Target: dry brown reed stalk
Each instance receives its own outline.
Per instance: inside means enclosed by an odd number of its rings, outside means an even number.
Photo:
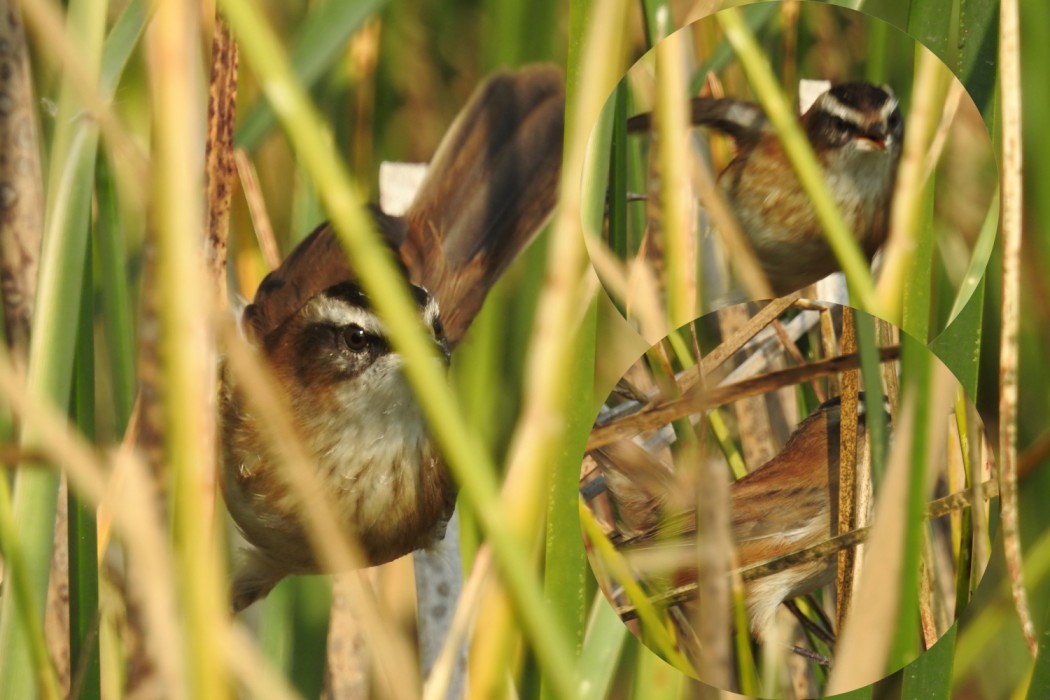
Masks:
[[[237,46],[221,16],[216,12],[212,50],[212,59],[208,106],[208,128],[205,161],[208,219],[206,243],[206,256],[219,300],[218,308],[224,309],[228,306],[226,280],[230,208],[236,171],[233,150],[233,140],[236,112],[238,61]]]
[[[838,522],[832,525],[834,534],[852,531],[856,525],[856,473],[858,466],[858,435],[859,415],[857,409],[860,390],[860,372],[858,367],[844,372],[841,379],[840,448],[838,497]],[[850,606],[855,584],[854,574],[857,563],[857,551],[852,547],[839,552],[837,559],[836,584],[836,616],[837,628],[841,629]],[[843,310],[843,325],[840,346],[843,353],[859,352],[854,310],[846,306]]]
[[[1017,430],[1020,300],[1021,279],[1020,264],[1023,229],[1022,124],[1018,0],[1002,0],[1000,5],[999,74],[1001,87],[1002,125],[1001,189],[1002,193],[1001,226],[1003,270],[1001,318],[999,419],[1000,488],[1002,499],[1001,514],[1006,560],[1016,612],[1031,654],[1035,656],[1038,646],[1024,582],[1019,525],[1017,487]]]
[[[26,43],[18,11],[5,0],[0,2],[0,15],[7,20],[0,23],[0,41],[6,48],[4,55],[4,69],[0,74],[0,101],[4,104],[0,121],[0,150],[5,156],[0,163],[0,283],[2,287],[5,339],[16,362],[24,363],[27,358],[30,328],[36,291],[43,226],[44,199],[38,134]]]

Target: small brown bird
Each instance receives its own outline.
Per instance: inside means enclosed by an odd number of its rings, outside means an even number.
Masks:
[[[691,123],[721,131],[734,139],[739,152],[719,177],[719,183],[777,296],[784,296],[840,269],[837,260],[824,237],[823,228],[773,128],[759,105],[735,99],[694,98],[691,102]],[[801,125],[824,171],[826,184],[866,256],[871,259],[887,238],[891,202],[903,139],[903,119],[892,90],[862,82],[838,84],[820,96],[801,118]],[[628,120],[628,130],[643,131],[650,128],[651,114],[640,114]]]
[[[763,465],[731,484],[730,528],[740,567],[746,567],[818,544],[832,537],[832,494],[838,493],[841,403],[837,397],[822,404],[797,426],[780,452]],[[625,551],[632,548],[672,546],[696,535],[696,513],[691,510],[675,512],[669,504],[681,488],[672,472],[644,448],[632,442],[618,444],[596,459],[616,510],[617,524],[623,536],[616,544]],[[834,580],[837,560],[833,556],[802,564],[746,583],[746,603],[751,632],[760,639],[773,622],[780,603],[816,591]],[[858,445],[865,440],[864,402],[859,403]]]
[[[457,489],[427,429],[425,419],[402,372],[402,359],[389,345],[383,323],[346,258],[333,230],[326,223],[313,232],[261,283],[241,322],[245,335],[264,357],[292,414],[296,430],[336,503],[341,524],[358,538],[371,565],[383,563],[441,540],[454,508]],[[420,319],[446,359],[464,335],[496,279],[537,233],[555,206],[562,153],[564,94],[562,71],[551,65],[534,65],[516,71],[496,73],[476,90],[441,142],[413,204],[403,217],[390,216],[373,207],[374,222],[398,261],[417,302]],[[238,389],[225,376],[221,397],[224,454],[222,487],[229,512],[251,546],[233,576],[232,607],[237,612],[265,595],[288,574],[318,573],[319,567],[266,438],[265,428],[246,408]]]

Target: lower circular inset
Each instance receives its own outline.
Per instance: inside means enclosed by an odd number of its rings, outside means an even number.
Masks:
[[[782,300],[732,306],[678,329],[639,358],[610,392],[589,439],[580,479],[583,530],[594,575],[617,613],[650,649],[678,668],[720,688],[765,697],[807,697],[847,691],[882,679],[929,648],[956,620],[988,563],[971,552],[988,552],[990,502],[996,495],[991,452],[976,412],[947,368],[923,345],[884,322],[832,303]]]

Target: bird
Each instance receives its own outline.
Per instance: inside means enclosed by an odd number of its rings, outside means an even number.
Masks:
[[[442,540],[458,491],[404,375],[402,359],[387,340],[384,322],[344,253],[331,224],[318,225],[261,283],[240,319],[240,330],[267,365],[291,414],[295,430],[336,507],[340,526],[357,538],[369,565],[379,565]],[[369,208],[374,224],[408,283],[421,322],[445,363],[463,338],[494,283],[548,220],[557,202],[564,124],[564,79],[560,69],[549,63],[495,72],[476,89],[441,140],[414,201],[402,216],[387,215],[377,205]],[[284,576],[321,572],[269,441],[266,426],[249,410],[242,390],[224,370],[220,395],[223,453],[220,481],[228,511],[247,543],[232,578],[230,607],[236,613],[266,595]]]
[[[737,99],[694,97],[690,102],[690,123],[723,132],[735,141],[737,153],[717,180],[776,295],[785,296],[839,270],[838,261],[825,238],[820,221],[772,125],[759,104]],[[827,187],[866,257],[871,260],[887,238],[891,204],[904,136],[904,124],[898,101],[890,87],[863,82],[848,82],[834,85],[821,94],[801,117],[801,126],[822,168]],[[649,131],[653,115],[645,113],[628,118],[627,127],[630,132]]]
[[[837,397],[820,404],[792,432],[781,451],[759,467],[730,484],[730,530],[740,568],[763,562],[824,542],[835,535],[832,514],[837,508],[840,450],[841,399]],[[696,537],[696,511],[678,504],[682,488],[674,472],[655,455],[634,441],[627,440],[602,448],[594,458],[615,511],[616,529],[611,538],[619,550],[626,552],[642,548],[675,546]],[[833,554],[821,559],[805,562],[745,583],[745,601],[750,633],[757,638],[762,639],[774,623],[778,607],[786,601],[818,590],[834,581],[837,557]],[[858,406],[857,445],[863,445],[866,438],[865,406],[862,393]],[[590,485],[584,493],[585,499],[594,499],[596,489]],[[695,577],[695,571],[678,573]]]

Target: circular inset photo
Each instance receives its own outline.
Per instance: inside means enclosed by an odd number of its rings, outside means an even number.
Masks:
[[[922,344],[869,314],[826,302],[785,298],[730,306],[676,330],[638,359],[608,395],[589,437],[580,479],[582,531],[595,577],[620,618],[653,651],[678,668],[713,686],[754,696],[795,698],[840,693],[870,684],[903,667],[933,645],[955,621],[981,578],[989,556],[989,525],[997,495],[992,452],[975,409],[947,368]]]
[[[960,312],[983,275],[998,225],[998,185],[992,145],[981,114],[992,109],[991,103],[976,105],[960,82],[934,54],[894,27],[862,13],[821,3],[759,3],[740,9],[757,42],[739,40],[722,12],[673,33],[644,55],[621,80],[590,140],[591,163],[607,176],[605,219],[587,240],[590,257],[604,286],[620,310],[648,342],[655,342],[674,327],[730,303],[783,296],[804,288],[804,296],[876,310],[887,318],[899,318],[905,298],[926,300],[935,335]]]

